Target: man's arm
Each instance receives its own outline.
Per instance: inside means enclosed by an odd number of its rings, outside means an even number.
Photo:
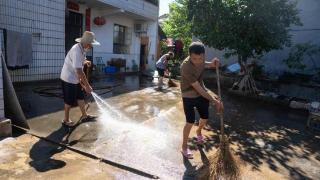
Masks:
[[[205,68],[214,68],[212,66],[212,62],[205,61]]]
[[[87,93],[93,92],[92,91],[92,89],[86,77],[85,73],[84,73],[82,68],[77,68],[76,71],[78,78],[80,82],[81,86],[83,86],[83,87]]]
[[[86,59],[83,64],[84,65],[88,66],[86,67],[91,67],[92,63],[92,62]]]
[[[214,68],[219,67],[220,63],[220,60],[218,58],[214,58],[210,61],[205,61],[205,67],[208,68],[212,68],[210,69]]]
[[[191,84],[194,89],[203,97],[207,99],[211,102],[215,104],[216,108],[218,113],[221,113],[222,112],[224,108],[222,102],[221,102],[216,94],[212,92],[209,92],[213,95],[211,95],[202,87],[198,81],[195,82]]]
[[[211,102],[217,103],[215,102],[218,101],[216,97],[212,96],[202,87],[198,81],[195,82],[191,84],[194,89],[202,96]]]

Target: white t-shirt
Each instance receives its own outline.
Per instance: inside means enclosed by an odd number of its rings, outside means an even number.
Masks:
[[[60,77],[63,81],[74,84],[78,84],[79,83],[79,79],[77,75],[76,70],[77,68],[81,68],[82,70],[85,59],[85,51],[84,51],[82,46],[78,43],[77,43],[70,49],[65,58],[64,64],[62,69]]]

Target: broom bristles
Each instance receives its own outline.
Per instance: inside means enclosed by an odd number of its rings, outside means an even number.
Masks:
[[[231,180],[235,180],[240,179],[240,171],[238,165],[238,163],[234,157],[230,149],[228,139],[226,136],[220,136],[220,144],[218,149],[214,156],[210,157],[209,156],[210,168],[210,174],[209,179],[212,180],[218,180],[222,179]]]

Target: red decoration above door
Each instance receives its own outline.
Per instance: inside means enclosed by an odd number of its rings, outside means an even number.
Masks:
[[[103,17],[95,17],[94,20],[94,24],[99,25],[97,26],[101,26],[105,24],[106,22],[105,18]]]
[[[68,1],[70,2],[67,2],[67,8],[71,10],[79,11],[80,7],[77,3],[72,2]]]

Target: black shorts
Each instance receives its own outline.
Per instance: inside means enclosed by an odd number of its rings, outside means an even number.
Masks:
[[[208,119],[209,115],[209,101],[203,97],[201,95],[200,97],[192,98],[183,98],[183,103],[186,120],[189,123],[194,123],[195,121],[195,114],[194,107],[196,108],[199,114],[201,119]]]
[[[157,68],[158,74],[160,77],[164,77],[164,74],[165,70],[163,69]]]
[[[74,84],[63,81],[62,82],[62,87],[64,103],[71,106],[77,105],[77,100],[84,100],[85,94],[80,84]]]

